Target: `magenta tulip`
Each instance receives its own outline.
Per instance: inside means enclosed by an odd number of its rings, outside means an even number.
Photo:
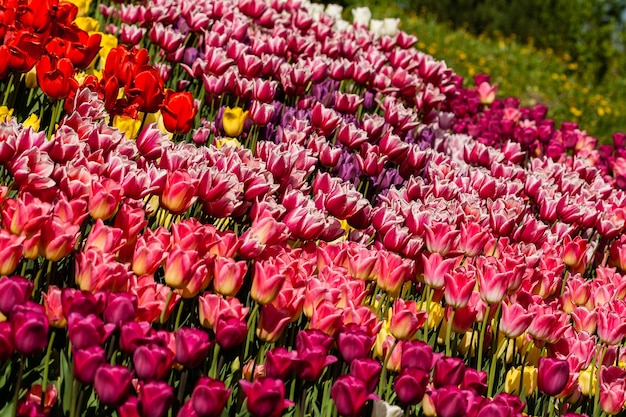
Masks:
[[[365,383],[359,379],[351,375],[342,375],[336,379],[331,388],[331,397],[336,405],[339,416],[358,417],[363,415],[365,405],[368,400],[378,398],[373,394],[369,394]]]
[[[394,380],[394,389],[401,403],[407,405],[415,405],[422,401],[425,394],[430,375],[421,369],[415,368],[407,368],[402,370],[398,376]]]
[[[284,384],[281,380],[264,377],[251,382],[244,380],[240,380],[240,384],[244,394],[247,399],[246,406],[248,411],[252,417],[278,417],[282,414],[284,409],[292,405],[291,401],[285,399],[285,389]]]
[[[228,401],[230,394],[230,389],[226,389],[224,382],[206,377],[201,377],[196,384],[191,397],[191,402],[194,410],[199,417],[216,417],[220,416]]]
[[[105,364],[96,371],[94,382],[94,388],[96,393],[102,404],[110,406],[117,406],[123,403],[128,397],[129,391],[131,387],[132,375],[128,368],[121,366],[114,366]]]
[[[537,386],[540,391],[550,396],[555,396],[563,390],[567,384],[569,379],[570,373],[569,363],[565,360],[552,358],[541,357],[539,360]]]

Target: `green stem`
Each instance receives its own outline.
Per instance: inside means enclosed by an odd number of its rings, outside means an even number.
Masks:
[[[597,379],[595,388],[596,388],[594,396],[593,417],[598,417],[603,409],[599,406],[600,396],[601,372],[602,364],[604,360],[606,353],[608,349],[605,347],[602,352],[600,356],[600,361],[594,364],[595,368],[596,375],[596,379]],[[590,380],[593,381],[593,377],[590,377]],[[599,343],[599,348],[601,346]]]
[[[162,325],[164,323],[165,319],[165,317],[168,307],[169,304],[173,295],[173,291],[171,289],[166,298],[166,299],[162,312],[161,312],[159,321]]]
[[[245,346],[243,361],[247,360],[249,352],[250,345],[254,339],[254,333],[256,326],[256,318],[258,314],[259,308],[259,304],[255,302],[252,310],[248,319],[248,333],[246,341]]]
[[[456,309],[452,309],[448,322],[448,324],[446,330],[446,338],[445,342],[446,346],[446,356],[451,356],[451,347],[450,343],[452,328],[454,318],[456,313]]]
[[[395,349],[399,342],[396,338],[391,348],[385,357],[381,373],[378,390],[378,395],[382,398],[383,391],[386,383],[387,377],[387,369],[388,363]]]
[[[47,387],[49,371],[50,358],[52,347],[54,343],[56,332],[52,330],[46,353],[44,365],[44,371],[42,379],[42,394],[41,403],[42,407],[44,406],[46,389]]]
[[[214,379],[217,379],[217,364],[220,351],[220,345],[216,343],[214,346],[213,356],[212,358],[211,367],[209,372],[209,376]]]
[[[432,299],[432,298],[434,291],[429,285],[426,285],[425,289],[426,293],[426,303],[425,308],[427,313],[428,313]],[[428,344],[428,337],[429,329],[428,316],[427,319],[424,324],[423,337],[423,341]]]
[[[20,389],[21,391],[22,378],[24,370],[24,361],[25,359],[23,355],[20,355],[19,365],[19,369],[16,381],[15,390],[13,398],[11,414],[12,417],[16,416],[17,412],[19,397]]]
[[[482,360],[483,348],[485,333],[489,316],[491,305],[487,305],[481,328],[479,339],[477,363],[477,370],[480,371],[482,370]]]
[[[488,388],[487,397],[491,399],[494,388],[495,376],[496,365],[502,354],[506,352],[506,349],[501,355],[500,351],[504,345],[506,343],[510,340],[504,337],[497,349],[492,357],[490,365],[488,384]],[[523,379],[523,374],[522,377]]]

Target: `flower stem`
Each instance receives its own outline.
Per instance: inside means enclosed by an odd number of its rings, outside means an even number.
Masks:
[[[54,343],[56,332],[52,331],[46,353],[44,365],[44,371],[42,379],[42,394],[41,403],[42,407],[44,406],[46,389],[47,387],[49,371],[50,358],[52,347]]]
[[[596,379],[595,391],[594,398],[593,413],[593,417],[598,417],[602,411],[599,405],[600,398],[601,370],[605,355],[608,350],[606,346],[601,346],[605,348],[600,355],[600,360],[593,365],[595,365]],[[593,381],[593,379],[591,376],[590,380]],[[601,345],[598,346],[600,349]]]
[[[456,309],[452,309],[448,322],[448,324],[446,330],[446,338],[445,342],[446,346],[446,356],[451,356],[451,346],[450,342],[452,329],[452,326],[456,311]]]
[[[20,355],[19,365],[19,369],[16,381],[15,390],[13,398],[13,402],[12,407],[11,416],[14,417],[16,416],[17,412],[19,397],[20,389],[21,391],[22,378],[24,370],[24,361],[25,359],[23,355]]]
[[[482,370],[482,358],[485,333],[489,316],[490,310],[491,305],[487,305],[481,328],[479,339],[477,363],[477,370],[480,371]]]

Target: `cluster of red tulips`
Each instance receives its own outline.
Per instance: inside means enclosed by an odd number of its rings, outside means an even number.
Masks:
[[[468,86],[444,64],[415,48],[416,38],[399,30],[395,20],[374,21],[366,9],[354,9],[354,23],[343,21],[341,8],[294,0],[151,0],[129,3],[107,3],[10,0],[0,5],[0,257],[0,415],[241,416],[427,416],[618,415],[626,404],[626,364],[622,348],[626,335],[626,211],[624,134],[615,133],[613,146],[601,145],[572,122],[556,125],[542,105],[524,109],[515,98],[497,100],[497,87],[484,75]]]

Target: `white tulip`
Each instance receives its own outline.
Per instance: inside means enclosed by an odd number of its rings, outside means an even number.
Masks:
[[[364,26],[367,27],[370,21],[372,14],[368,7],[359,7],[352,9],[353,20],[353,24],[360,26]]]

